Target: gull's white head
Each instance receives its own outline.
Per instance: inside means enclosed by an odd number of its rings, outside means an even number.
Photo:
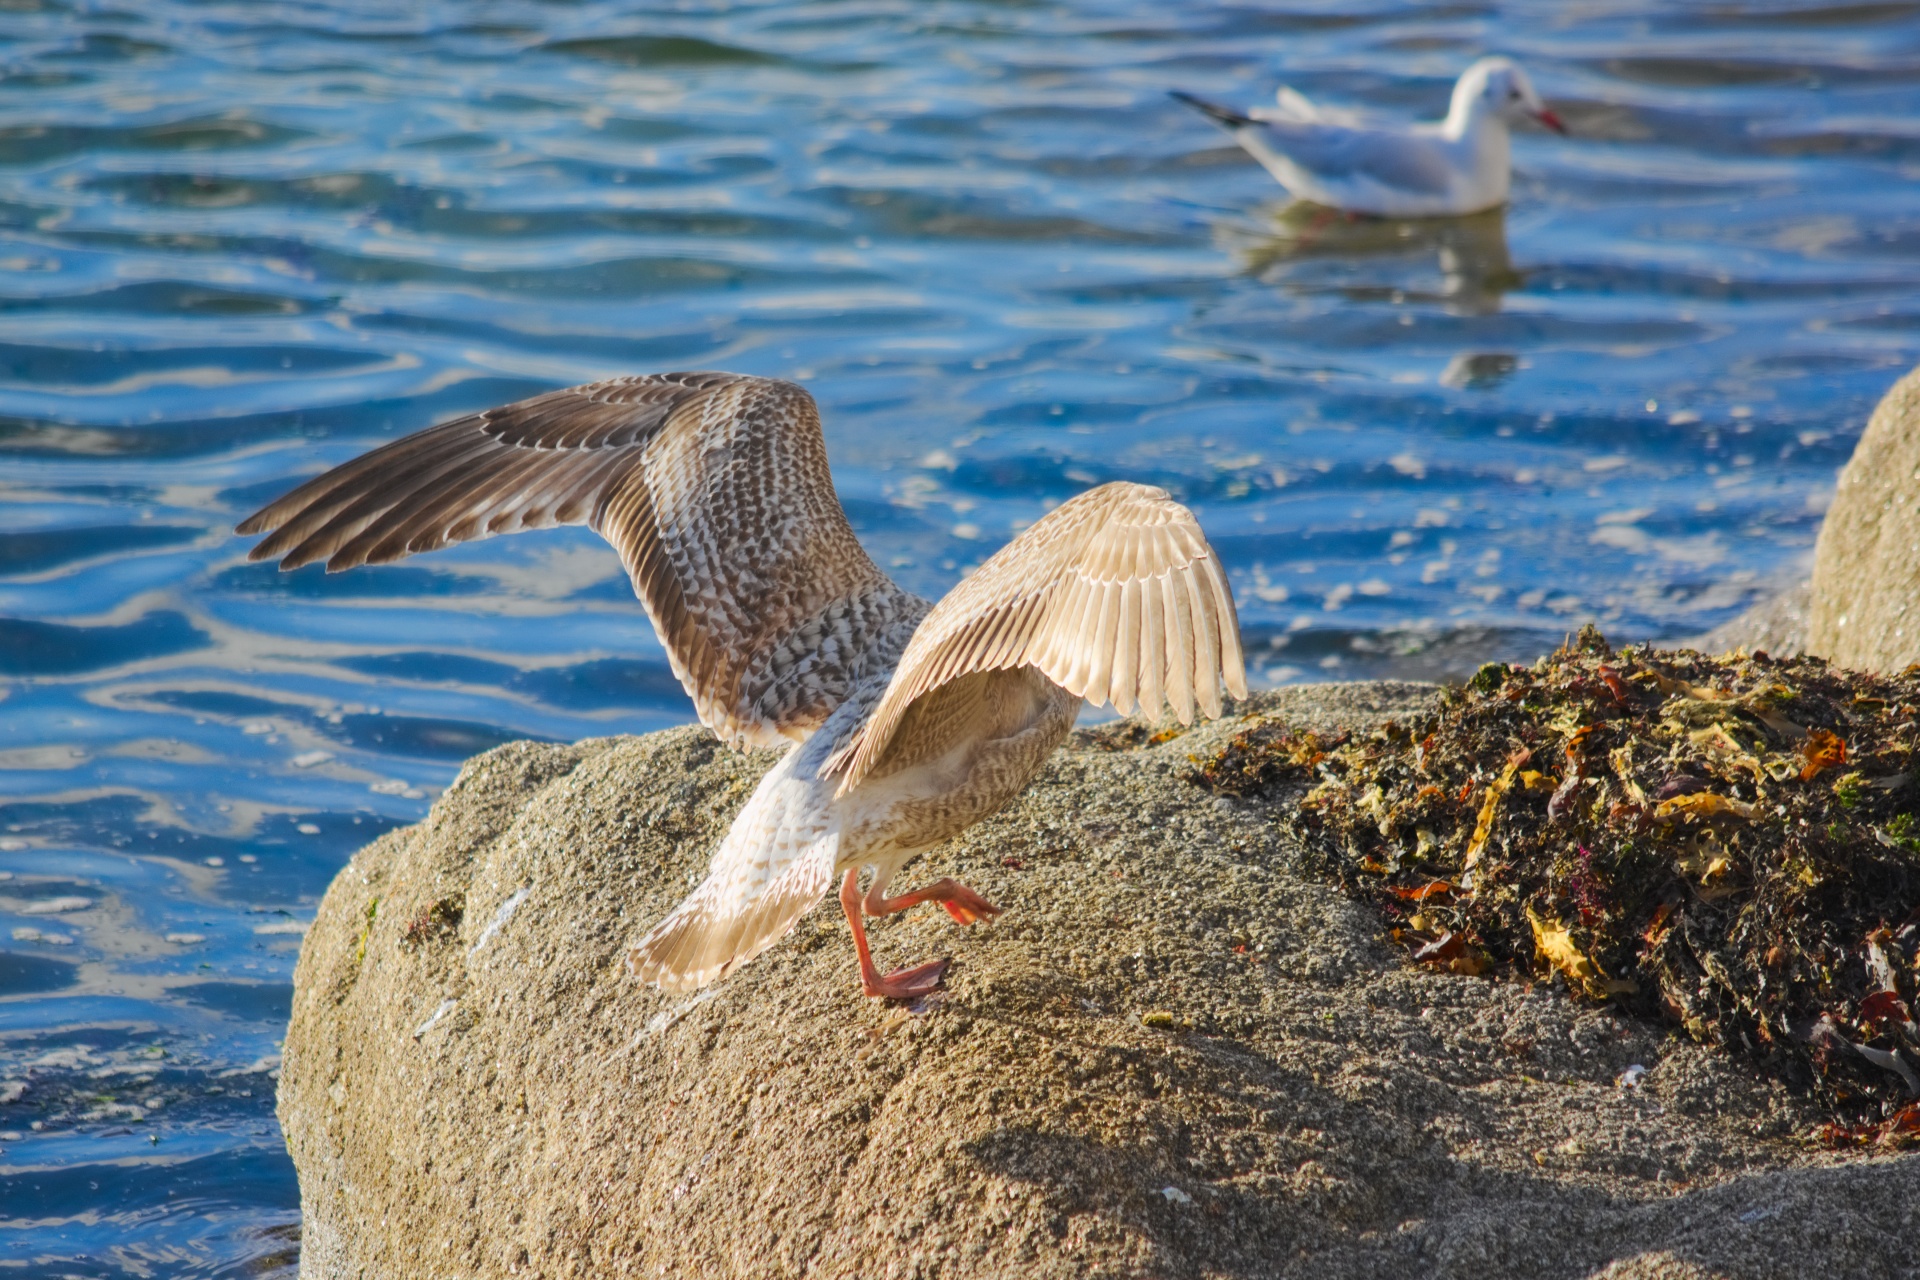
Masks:
[[[1461,75],[1453,92],[1448,122],[1455,130],[1463,130],[1479,119],[1497,119],[1508,122],[1524,117],[1530,118],[1559,133],[1566,133],[1564,124],[1542,101],[1525,72],[1517,63],[1506,57],[1487,57],[1476,62]]]

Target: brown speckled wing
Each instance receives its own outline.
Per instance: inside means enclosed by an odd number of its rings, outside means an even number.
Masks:
[[[236,533],[270,533],[250,553],[251,560],[279,557],[283,570],[323,560],[330,571],[389,561],[466,540],[563,524],[588,524],[615,546],[702,721],[734,745],[771,745],[806,736],[829,716],[872,664],[889,661],[894,648],[874,642],[918,621],[927,604],[896,587],[864,553],[833,491],[816,405],[805,390],[791,383],[701,371],[628,377],[558,391],[428,428],[324,473],[241,522]]]
[[[1222,711],[1222,686],[1236,698],[1247,694],[1235,608],[1224,572],[1191,512],[1157,488],[1115,482],[1074,497],[1033,525],[940,600],[915,632],[883,697],[856,736],[829,761],[827,772],[845,771],[838,792],[845,794],[876,768],[915,701],[968,673],[1033,666],[1077,697],[1158,719],[1163,696],[1183,724],[1192,722],[1196,706],[1210,716]]]

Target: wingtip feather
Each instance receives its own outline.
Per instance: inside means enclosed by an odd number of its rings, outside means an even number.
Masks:
[[[1179,90],[1169,90],[1169,96],[1202,113],[1224,127],[1234,129],[1254,124],[1252,118],[1222,105]]]

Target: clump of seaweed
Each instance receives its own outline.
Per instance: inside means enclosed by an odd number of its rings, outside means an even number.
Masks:
[[[1561,980],[1578,998],[1619,1003],[1745,1055],[1824,1098],[1837,1117],[1822,1135],[1836,1145],[1920,1143],[1920,1030],[1913,1018],[1920,920],[1920,666],[1894,677],[1839,670],[1821,661],[1629,648],[1616,654],[1592,627],[1530,668],[1488,663],[1465,686],[1449,691],[1429,722],[1330,741],[1262,721],[1201,766],[1197,780],[1216,791],[1271,795],[1284,785],[1314,784],[1298,804],[1282,811],[1347,891],[1378,906],[1413,960],[1460,973]]]

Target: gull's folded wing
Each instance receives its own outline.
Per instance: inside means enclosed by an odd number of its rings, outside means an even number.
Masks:
[[[816,404],[804,389],[786,382],[704,371],[625,377],[546,394],[419,431],[318,476],[240,523],[238,534],[271,533],[250,552],[253,560],[278,557],[284,570],[324,559],[329,571],[389,561],[471,539],[563,524],[588,524],[618,550],[680,680],[707,726],[735,745],[773,745],[809,734],[843,701],[870,661],[887,661],[894,650],[874,642],[919,620],[927,604],[895,586],[863,551],[833,491]]]
[[[1237,698],[1247,694],[1235,608],[1223,569],[1190,511],[1157,488],[1115,482],[1081,494],[1038,521],[941,600],[915,631],[884,696],[859,731],[829,762],[828,772],[845,770],[839,791],[847,792],[877,767],[908,710],[919,699],[969,673],[1032,667],[1077,696],[1157,719],[1163,695],[1183,724],[1192,722],[1196,703],[1209,716],[1222,711],[1221,684]]]
[[[1290,119],[1269,119],[1249,128],[1241,139],[1244,145],[1264,145],[1323,181],[1344,183],[1363,179],[1394,190],[1423,195],[1443,195],[1451,189],[1455,176],[1434,136]]]

